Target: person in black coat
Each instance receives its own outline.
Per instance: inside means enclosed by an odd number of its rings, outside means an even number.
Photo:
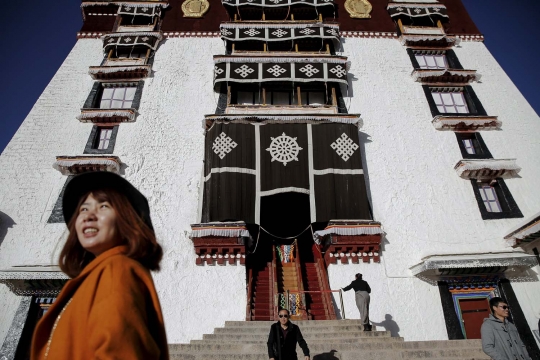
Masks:
[[[279,321],[276,323],[271,325],[271,327],[267,344],[268,348],[268,353],[270,360],[297,360],[296,347],[298,343],[302,349],[306,360],[310,359],[309,349],[307,344],[303,337],[299,327],[288,320],[290,316],[289,310],[284,309],[279,310]]]

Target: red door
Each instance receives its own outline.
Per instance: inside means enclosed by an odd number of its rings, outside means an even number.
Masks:
[[[462,320],[465,328],[465,337],[468,339],[481,339],[481,334],[480,330],[484,319],[489,317],[489,303],[487,298],[473,298],[471,299],[460,299],[459,304],[462,316]]]

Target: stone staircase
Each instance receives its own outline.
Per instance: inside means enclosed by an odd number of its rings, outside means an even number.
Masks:
[[[424,341],[405,342],[403,338],[391,337],[390,332],[384,331],[363,332],[360,320],[327,320],[325,321],[297,321],[310,349],[312,360],[353,360],[362,359],[379,360],[418,359],[447,360],[451,359],[458,360],[491,359],[482,352],[480,340]],[[248,322],[232,321],[226,323],[224,328],[216,328],[213,334],[203,334],[203,340],[193,340],[188,344],[169,344],[171,360],[268,360],[266,341],[272,321],[254,321]],[[297,350],[299,360],[305,359],[299,346]]]

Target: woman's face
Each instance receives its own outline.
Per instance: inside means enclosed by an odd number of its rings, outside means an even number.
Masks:
[[[75,227],[79,241],[84,249],[97,256],[106,251],[120,244],[121,240],[117,233],[116,226],[116,213],[108,201],[102,201],[95,199],[91,193],[83,203],[78,210],[79,212],[76,220]]]

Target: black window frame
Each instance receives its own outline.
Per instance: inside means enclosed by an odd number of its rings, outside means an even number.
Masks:
[[[456,137],[461,152],[464,159],[492,159],[493,157],[486,145],[480,133],[478,132],[455,132]],[[473,144],[476,152],[476,154],[469,154],[466,149],[463,140],[467,139],[473,140]]]
[[[414,69],[417,70],[421,69],[420,65],[416,59],[415,54],[419,52],[427,52],[431,51],[444,53],[449,69],[457,69],[462,70],[464,69],[453,50],[426,49],[418,50],[420,49],[414,49],[408,48],[407,51]]]
[[[69,175],[66,180],[58,197],[47,223],[65,223],[65,221],[63,215],[62,199],[67,185],[74,177],[74,175]]]
[[[427,100],[433,117],[438,116],[458,116],[462,117],[473,116],[487,116],[487,113],[481,103],[476,94],[471,86],[436,86],[424,85],[422,86]],[[469,112],[470,113],[443,113],[439,111],[436,105],[432,95],[432,89],[458,89],[462,90]]]
[[[507,186],[502,178],[498,178],[491,180],[483,180],[471,179],[474,194],[483,220],[491,220],[511,218],[523,218],[523,215],[509,190]],[[479,187],[479,183],[490,183],[495,189],[502,212],[488,212],[480,193]]]
[[[119,125],[115,125],[112,127],[112,133],[109,142],[109,146],[105,149],[98,149],[99,140],[100,136],[100,132],[101,128],[111,128],[110,126],[103,126],[93,125],[92,129],[84,150],[83,154],[112,154],[114,150],[117,135],[119,129]]]
[[[104,84],[114,84],[130,86],[136,85],[136,90],[132,104],[131,109],[139,109],[143,91],[144,85],[144,80],[129,82],[120,82],[108,83],[98,81],[94,82],[94,84],[83,106],[83,109],[100,109],[99,104],[103,93],[103,89],[105,88]],[[109,110],[108,108],[103,110]]]

